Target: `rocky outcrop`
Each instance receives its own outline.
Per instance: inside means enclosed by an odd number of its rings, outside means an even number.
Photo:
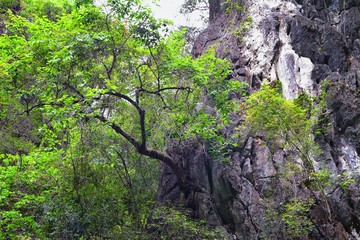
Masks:
[[[232,62],[233,72],[231,78],[248,83],[250,94],[258,89],[265,79],[270,82],[279,80],[282,84],[283,95],[289,99],[294,99],[304,92],[326,103],[320,115],[319,127],[321,133],[316,135],[316,140],[323,153],[313,161],[317,169],[328,169],[332,173],[329,181],[320,189],[309,186],[313,183],[309,176],[293,168],[288,163],[297,161],[295,155],[275,144],[263,144],[261,136],[251,136],[244,128],[238,141],[239,148],[220,160],[209,153],[207,144],[199,139],[170,145],[169,150],[187,170],[189,177],[206,190],[206,193],[194,193],[183,196],[176,185],[176,179],[170,169],[163,166],[158,198],[185,204],[194,210],[194,215],[206,218],[210,226],[223,226],[236,239],[360,239],[360,59],[360,0],[296,0],[291,1],[279,0],[233,0],[234,5],[243,5],[242,11],[231,9],[222,1],[210,1],[210,26],[200,34],[193,47],[194,56],[200,55],[211,46],[216,47],[218,57],[227,58]],[[303,204],[308,203],[309,209],[305,213],[295,209],[289,216],[295,216],[292,226],[286,216],[290,203],[294,205],[294,196]],[[356,181],[351,183],[343,181],[344,173],[352,176]],[[231,129],[224,130],[227,136],[231,136],[237,130]],[[295,232],[293,226],[301,226],[303,232]],[[238,115],[237,121],[243,117]]]

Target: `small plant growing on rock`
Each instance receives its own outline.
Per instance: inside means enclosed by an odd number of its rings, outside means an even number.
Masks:
[[[306,236],[309,231],[314,227],[314,225],[308,215],[308,213],[313,202],[309,200],[302,201],[298,199],[294,199],[285,205],[284,212],[282,215],[282,220],[285,224],[285,232],[289,239],[293,239],[301,237]]]
[[[356,181],[353,177],[349,176],[346,172],[344,173],[343,174],[339,176],[338,186],[341,187],[343,191],[348,191],[350,186],[352,183],[356,183]]]
[[[267,141],[279,141],[283,142],[282,147],[291,151],[296,152],[303,162],[304,170],[311,172],[313,171],[312,157],[318,153],[318,149],[312,136],[312,121],[308,118],[306,110],[297,105],[293,102],[285,99],[274,89],[270,88],[268,85],[264,85],[261,90],[250,96],[246,102],[247,106],[246,121],[246,125],[250,127],[255,132],[259,132],[264,136]]]
[[[284,224],[281,232],[286,235],[291,237],[291,239],[306,236],[314,226],[308,214],[310,207],[315,201],[310,197],[302,196],[300,185],[307,187],[310,192],[317,191],[320,193],[318,198],[314,195],[318,202],[324,203],[330,222],[331,220],[331,211],[330,206],[327,200],[325,189],[331,182],[331,177],[329,171],[325,170],[316,172],[313,163],[314,157],[318,156],[320,151],[314,140],[313,130],[317,119],[313,115],[312,99],[305,95],[303,95],[295,101],[285,100],[277,90],[267,85],[263,85],[261,90],[250,96],[246,102],[247,108],[245,124],[255,133],[261,135],[266,143],[270,145],[276,145],[276,149],[282,149],[287,155],[287,162],[279,167],[278,171],[281,182],[286,191],[286,198],[285,205],[276,205],[272,210],[278,212],[278,222]],[[307,179],[311,179],[311,183],[306,183]]]
[[[236,26],[235,30],[231,33],[235,36],[237,36],[238,40],[239,45],[240,44],[244,42],[244,37],[243,39],[244,34],[248,32],[253,22],[252,18],[251,17],[247,17],[238,25],[240,26]]]
[[[184,209],[177,209],[170,207],[163,206],[155,208],[153,212],[152,219],[153,223],[148,224],[149,236],[152,239],[220,239],[225,239],[224,234],[218,229],[211,229],[207,227],[205,221],[195,221],[190,218],[188,212]]]
[[[235,12],[236,14],[236,12],[240,12],[244,10],[244,6],[239,3],[235,1],[230,0],[226,0],[223,4],[223,5],[225,8],[225,12],[228,14]]]

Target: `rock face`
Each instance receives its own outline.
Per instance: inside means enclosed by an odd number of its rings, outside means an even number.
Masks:
[[[193,55],[198,56],[211,46],[215,47],[219,58],[228,58],[232,63],[233,72],[231,77],[249,84],[248,93],[258,90],[263,81],[281,81],[283,94],[287,99],[294,99],[304,93],[317,98],[322,97],[325,104],[322,110],[319,126],[323,131],[315,137],[323,153],[314,160],[316,169],[327,169],[331,172],[329,181],[320,188],[308,187],[314,183],[304,173],[293,168],[287,163],[296,161],[296,156],[280,147],[271,146],[262,142],[261,136],[251,136],[246,130],[242,130],[239,140],[240,149],[233,150],[231,154],[226,156],[227,164],[209,154],[206,142],[195,140],[170,145],[169,150],[187,170],[190,178],[208,191],[204,193],[193,193],[183,197],[176,185],[176,178],[169,168],[163,166],[158,198],[185,204],[194,210],[194,216],[204,217],[210,226],[222,226],[236,239],[360,239],[360,81],[360,0],[232,0],[230,6],[228,1],[212,0],[210,4],[210,26],[200,34],[193,47]],[[355,181],[351,183],[341,179],[345,173],[354,177]],[[227,137],[236,131],[232,129],[225,130]],[[300,209],[307,204],[307,211]]]

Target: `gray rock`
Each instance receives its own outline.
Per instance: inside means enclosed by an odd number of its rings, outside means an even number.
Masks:
[[[228,157],[231,161],[225,165],[220,161],[209,154],[206,144],[197,138],[184,143],[173,143],[168,146],[170,152],[187,170],[189,178],[206,189],[205,193],[182,194],[176,184],[177,179],[167,166],[162,167],[159,191],[159,200],[168,200],[186,205],[205,218],[210,226],[222,226],[237,239],[289,239],[287,226],[281,217],[285,210],[285,206],[295,200],[303,203],[314,201],[308,213],[300,212],[296,216],[306,216],[313,225],[308,234],[298,239],[359,239],[360,233],[360,98],[360,0],[291,0],[251,0],[233,1],[244,5],[248,11],[227,15],[222,0],[210,1],[210,25],[196,40],[193,49],[194,57],[199,56],[211,46],[216,46],[217,57],[228,58],[232,63],[232,78],[249,83],[248,94],[258,90],[264,78],[270,81],[281,80],[285,97],[292,99],[305,92],[315,97],[320,97],[322,91],[326,91],[326,107],[322,112],[321,134],[316,136],[317,143],[323,152],[314,162],[316,170],[327,168],[333,173],[329,184],[322,189],[313,188],[314,180],[299,169],[301,162],[293,153],[281,148],[281,142],[265,142],[258,136],[250,136],[249,131],[236,128],[244,117],[234,113],[232,126],[224,130],[224,136],[230,139],[235,132],[240,132],[239,142],[241,147],[232,150]],[[356,178],[356,183],[352,183],[346,192],[337,186],[344,172]],[[241,36],[234,36],[234,32],[250,15],[252,19],[252,23],[248,31],[241,32]]]

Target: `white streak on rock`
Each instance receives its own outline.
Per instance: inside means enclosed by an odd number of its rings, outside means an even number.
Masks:
[[[341,150],[342,156],[339,157],[340,161],[341,161],[343,170],[347,170],[349,172],[359,174],[360,172],[360,158],[357,153],[353,146],[348,145],[344,139],[341,139],[342,146]]]
[[[311,95],[316,96],[317,94],[315,90],[314,82],[311,77],[312,72],[314,68],[314,65],[309,58],[301,57],[295,53],[291,45],[291,41],[290,37],[286,34],[286,24],[283,20],[280,25],[279,36],[282,45],[279,56],[279,60],[275,66],[278,79],[282,82],[284,96],[288,99],[293,99],[297,97],[301,92],[305,92]]]
[[[311,75],[314,65],[309,58],[302,57],[296,54],[291,45],[291,41],[286,31],[287,26],[284,19],[281,19],[281,16],[293,16],[300,12],[300,7],[291,2],[280,0],[272,0],[268,1],[260,0],[253,3],[248,10],[249,14],[252,18],[253,23],[249,34],[245,38],[246,45],[245,56],[249,58],[249,69],[253,74],[267,78],[272,81],[279,80],[282,82],[284,96],[288,99],[293,99],[297,97],[299,93],[304,92],[314,96],[317,95],[316,87],[312,80]],[[270,21],[276,21],[272,16],[279,12],[280,29],[265,29],[264,22]],[[276,49],[279,41],[282,43],[280,49]],[[278,59],[276,54],[279,54]]]

